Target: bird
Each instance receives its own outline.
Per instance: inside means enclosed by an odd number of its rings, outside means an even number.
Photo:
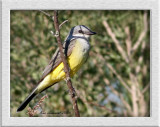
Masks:
[[[89,28],[84,25],[78,25],[73,27],[72,27],[70,31],[63,44],[63,51],[65,56],[66,56],[68,64],[70,68],[69,73],[70,71],[70,76],[73,77],[74,75],[81,67],[87,60],[89,55],[90,46],[89,39],[91,35],[95,35],[97,33],[92,31]],[[53,55],[49,63],[45,68],[40,79],[35,88],[26,98],[17,109],[17,112],[19,112],[25,109],[25,108],[34,97],[40,93],[44,91],[55,84],[66,78],[64,70],[64,65],[60,56],[60,51],[58,47],[57,49]]]

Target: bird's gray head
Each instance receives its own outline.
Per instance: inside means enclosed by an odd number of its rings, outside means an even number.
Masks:
[[[89,28],[83,25],[80,25],[73,27],[70,32],[70,35],[72,35],[72,37],[85,37],[87,39],[92,35],[96,34],[96,32],[91,31]]]

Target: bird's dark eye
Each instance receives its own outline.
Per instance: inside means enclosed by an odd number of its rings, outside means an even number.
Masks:
[[[81,30],[78,31],[79,33],[83,33],[83,31]]]

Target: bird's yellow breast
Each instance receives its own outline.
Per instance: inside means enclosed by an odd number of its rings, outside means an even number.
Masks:
[[[87,41],[83,39],[77,39],[75,43],[75,45],[70,56],[67,59],[68,63],[70,67],[70,76],[72,77],[80,68],[86,60],[87,59],[90,46],[88,42],[89,41]],[[47,87],[51,86],[51,85],[64,79],[65,77],[64,67],[63,63],[60,63],[54,70],[45,77],[38,87],[38,91],[40,92],[41,91]]]

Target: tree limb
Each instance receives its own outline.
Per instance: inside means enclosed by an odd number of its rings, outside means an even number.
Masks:
[[[129,61],[127,56],[124,50],[120,44],[120,43],[117,39],[115,35],[112,31],[108,23],[106,22],[108,21],[103,21],[103,24],[107,31],[109,35],[112,39],[115,44],[117,49],[122,56],[124,60],[128,63]]]
[[[72,83],[70,77],[70,73],[69,71],[70,69],[65,56],[63,52],[63,47],[61,42],[60,33],[58,19],[58,12],[56,11],[54,11],[54,24],[56,31],[56,38],[58,43],[59,51],[60,49],[60,54],[62,61],[64,65],[64,70],[66,74],[66,79],[70,94],[71,94],[72,104],[73,102],[73,107],[75,114],[76,117],[80,117],[79,111],[77,103],[77,100],[76,93],[72,85]]]

